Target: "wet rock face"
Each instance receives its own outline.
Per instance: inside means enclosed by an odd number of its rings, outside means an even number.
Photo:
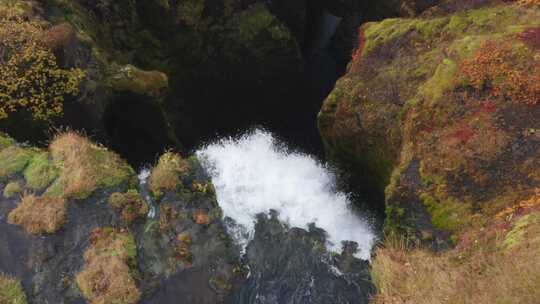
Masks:
[[[104,183],[97,182],[98,187],[88,191],[82,191],[86,184],[83,180],[64,180],[71,177],[65,174],[63,166],[69,165],[71,169],[81,165],[67,158],[62,163],[40,158],[41,154],[36,149],[20,146],[7,137],[0,136],[0,150],[4,161],[8,151],[21,165],[11,166],[9,171],[3,170],[0,182],[1,193],[0,202],[0,272],[21,282],[30,303],[91,303],[100,299],[119,299],[112,290],[110,273],[98,271],[109,258],[114,263],[120,249],[125,258],[125,265],[113,265],[124,271],[123,278],[131,283],[131,290],[122,291],[132,299],[141,298],[140,303],[177,303],[178,299],[184,299],[191,303],[221,303],[231,291],[243,281],[244,273],[239,261],[239,249],[232,244],[223,224],[221,211],[217,203],[212,184],[195,157],[185,161],[187,168],[181,173],[176,171],[178,182],[173,190],[165,191],[157,197],[150,196],[145,183],[137,186],[131,169],[127,169],[122,161],[108,163],[108,174],[103,175]],[[37,197],[68,197],[65,209],[66,214],[57,230],[44,234],[39,230],[27,230],[27,225],[43,225],[39,214],[29,209],[38,207],[28,206],[18,212],[26,215],[26,221],[15,225],[10,214],[22,204],[19,193],[34,191]],[[52,169],[61,171],[43,184],[47,189],[30,190],[37,177],[46,176],[45,165],[37,167],[35,159],[51,163]],[[102,148],[92,145],[89,157],[104,162],[114,155]],[[113,171],[122,169],[132,173],[110,186],[103,186],[111,181]],[[74,135],[66,135],[52,145],[58,149],[66,147],[73,136],[79,142],[82,138]],[[76,196],[68,196],[66,188],[80,186]],[[62,149],[61,154],[66,158],[70,151]],[[89,169],[83,169],[82,175],[90,174]],[[70,146],[74,150],[81,144]],[[134,299],[126,302],[120,303],[135,303]],[[151,217],[146,218],[149,208]],[[23,194],[23,199],[29,195]]]
[[[278,220],[276,212],[269,215],[260,215],[257,221],[254,239],[247,247],[246,262],[249,266],[249,275],[247,280],[237,292],[229,303],[247,304],[256,303],[260,304],[273,303],[368,303],[368,296],[372,290],[368,270],[368,262],[354,258],[353,254],[356,248],[356,244],[345,244],[344,252],[340,255],[328,253],[325,248],[325,232],[315,227],[311,227],[308,231],[297,228],[289,228]]]
[[[538,82],[539,56],[529,33],[538,26],[539,17],[537,8],[510,3],[458,1],[454,3],[446,2],[426,12],[424,17],[412,19],[390,19],[361,26],[358,45],[347,73],[324,103],[319,115],[319,127],[329,154],[334,158],[355,165],[355,170],[369,172],[381,190],[386,189],[387,230],[404,232],[439,249],[456,241],[461,231],[481,218],[492,217],[506,205],[529,196],[540,181],[538,174],[538,129],[539,93]]]

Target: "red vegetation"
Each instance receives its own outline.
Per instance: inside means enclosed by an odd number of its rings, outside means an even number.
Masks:
[[[459,141],[460,143],[465,144],[471,140],[474,137],[475,133],[473,129],[467,123],[463,123],[458,126],[457,130],[449,134],[448,138],[451,139],[455,139]]]
[[[195,213],[194,218],[195,222],[200,225],[209,225],[211,221],[210,220],[209,216],[204,210],[198,209]]]
[[[71,42],[74,37],[74,32],[71,26],[67,24],[63,23],[63,24],[56,25],[52,27],[45,33],[44,42],[50,49],[54,50],[61,49],[67,46]]]
[[[525,29],[519,36],[522,41],[533,48],[540,49],[540,27],[533,27],[531,28]]]
[[[365,34],[365,30],[362,28],[359,29],[358,40],[358,44],[357,48],[353,54],[352,58],[352,62],[353,66],[357,64],[362,56],[366,41]]]
[[[461,69],[466,79],[472,87],[481,92],[487,92],[492,98],[504,98],[516,103],[530,105],[536,105],[540,100],[540,65],[531,63],[531,64],[520,66],[516,64],[517,60],[512,43],[508,42],[491,41],[484,44],[477,52],[473,58],[463,62]],[[531,58],[531,61],[536,61],[538,58]]]
[[[480,107],[479,112],[488,114],[493,113],[497,110],[495,103],[489,101],[485,101],[480,104]]]

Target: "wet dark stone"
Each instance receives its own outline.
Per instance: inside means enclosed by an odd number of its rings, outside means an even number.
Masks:
[[[356,251],[356,243],[345,243],[343,254],[336,254],[327,252],[325,247],[326,237],[324,231],[313,226],[307,231],[303,229],[287,227],[277,219],[277,215],[274,211],[270,216],[260,215],[257,222],[255,235],[253,241],[248,245],[246,258],[250,273],[246,283],[237,291],[229,303],[240,304],[274,304],[278,303],[297,304],[305,303],[315,304],[319,303],[323,304],[368,303],[368,296],[373,289],[368,270],[368,262],[358,259],[353,256]]]

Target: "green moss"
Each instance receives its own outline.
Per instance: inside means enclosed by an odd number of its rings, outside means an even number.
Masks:
[[[264,5],[258,4],[248,10],[239,15],[238,19],[237,24],[239,38],[241,42],[248,43],[254,40],[262,31],[269,30],[276,26],[273,24],[276,20],[275,16],[272,15]],[[279,31],[276,27],[273,31]]]
[[[59,198],[63,196],[64,192],[64,187],[62,183],[58,178],[53,184],[48,187],[43,195],[43,196],[50,197],[55,197]]]
[[[449,23],[449,19],[446,17],[442,17],[438,18],[424,20],[420,20],[415,23],[415,27],[416,31],[420,33],[425,40],[432,41],[437,38],[442,35],[443,30],[447,25]]]
[[[438,66],[433,76],[427,81],[419,88],[420,93],[432,104],[438,102],[445,94],[445,93],[454,88],[455,82],[454,80],[457,69],[457,64],[453,61],[447,58],[445,58]]]
[[[397,38],[402,36],[413,29],[415,25],[415,21],[411,19],[402,19],[392,18],[390,19],[386,19],[380,22],[376,23],[368,23],[365,27],[365,43],[363,52],[366,56],[368,54],[380,46],[389,42]]]
[[[512,229],[506,236],[503,242],[504,248],[510,249],[514,248],[520,245],[526,238],[527,232],[531,226],[536,225],[540,225],[540,213],[536,213],[528,214],[519,219],[514,225]],[[529,241],[532,243],[540,243],[540,237],[538,234],[529,235]]]
[[[92,163],[88,165],[102,169],[97,171],[100,174],[97,174],[96,178],[98,186],[105,187],[114,187],[128,181],[135,175],[135,171],[126,163],[118,158],[118,156],[105,148],[95,146],[94,155]]]
[[[6,185],[3,192],[4,197],[9,198],[11,198],[16,195],[21,193],[23,190],[22,185],[17,181],[13,182],[11,182]]]
[[[10,137],[1,133],[0,134],[0,150],[4,149],[15,144],[15,141]]]
[[[124,247],[127,257],[132,261],[136,261],[137,253],[137,245],[132,235],[130,234],[125,240]]]
[[[456,233],[460,228],[465,227],[470,223],[471,219],[470,204],[462,202],[450,197],[447,197],[443,200],[440,199],[433,196],[427,192],[420,193],[420,198],[428,210],[431,215],[432,225],[438,229]]]
[[[27,186],[33,190],[40,190],[45,188],[51,184],[58,176],[58,169],[54,165],[50,157],[49,153],[45,152],[35,155],[30,161],[27,167],[24,171],[24,176],[26,180]]]
[[[4,275],[0,274],[0,303],[5,304],[27,304],[27,299],[25,294],[20,283],[12,278],[9,278]]]
[[[10,146],[0,151],[0,180],[5,179],[10,176],[17,173],[23,171],[32,157],[34,152],[29,149],[25,149],[17,146]]]

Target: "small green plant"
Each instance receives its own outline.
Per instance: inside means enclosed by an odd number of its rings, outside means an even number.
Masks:
[[[21,285],[18,281],[3,274],[0,274],[0,303],[5,304],[27,304],[27,299]]]

